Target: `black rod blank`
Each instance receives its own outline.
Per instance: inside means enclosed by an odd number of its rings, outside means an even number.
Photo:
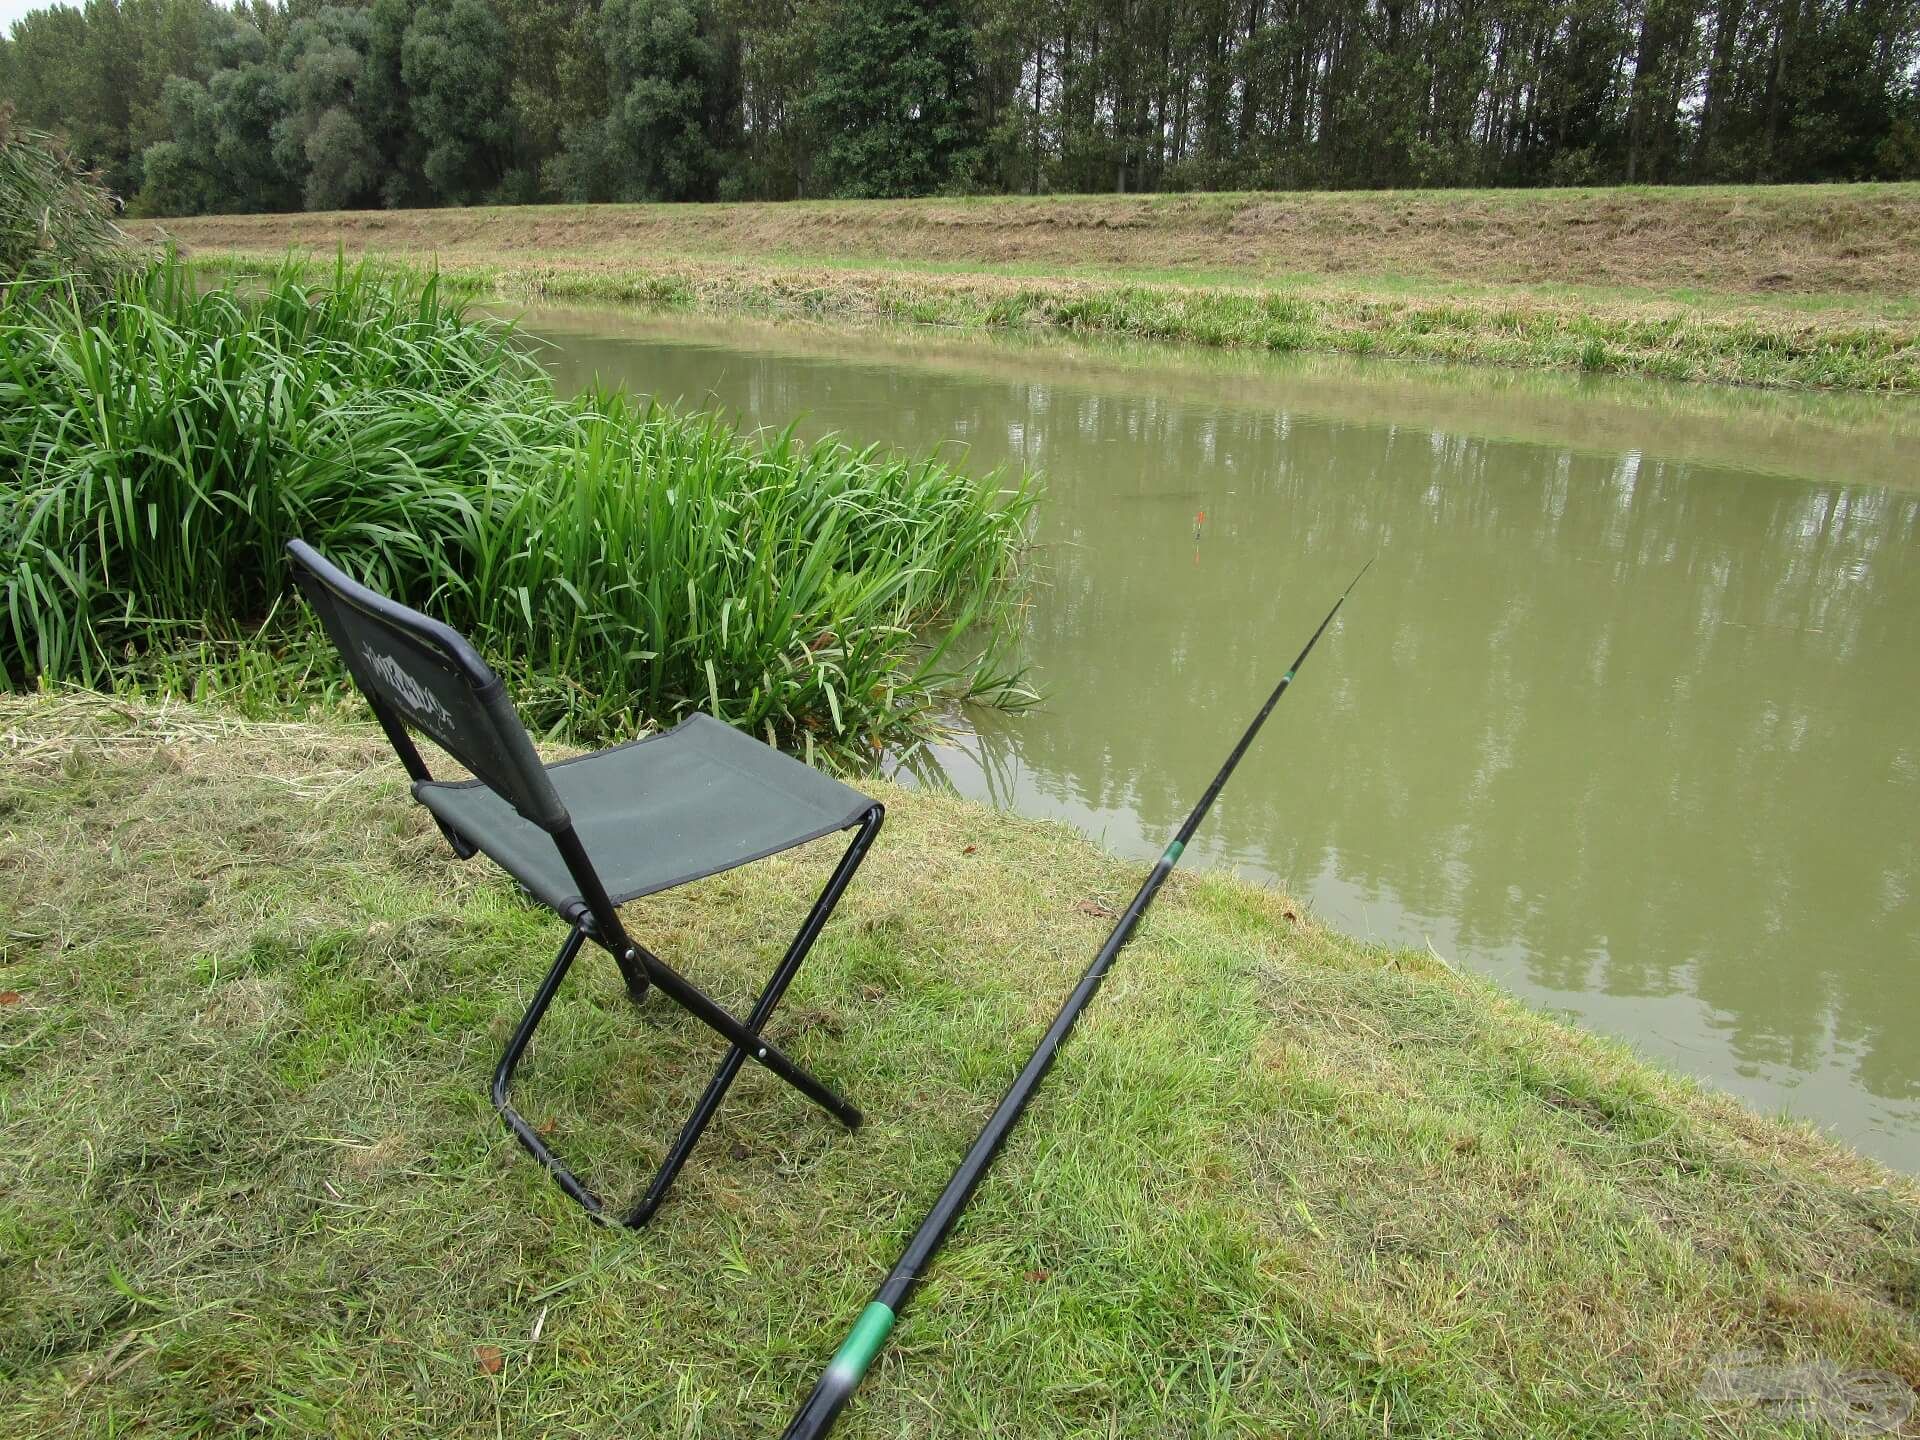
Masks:
[[[1160,857],[913,1236],[782,1436],[782,1440],[816,1440],[828,1434],[884,1344],[891,1329],[1053,1063],[1060,1048],[1277,703],[1372,561],[1368,561],[1340,596],[1252,720],[1198,802]]]

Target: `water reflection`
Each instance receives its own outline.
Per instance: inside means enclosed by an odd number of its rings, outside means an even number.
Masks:
[[[1007,462],[1046,470],[1051,489],[1038,536],[1043,574],[1027,623],[1030,657],[1050,703],[934,750],[959,789],[1025,812],[1061,816],[1124,852],[1157,853],[1260,698],[1360,562],[1381,558],[1202,834],[1197,858],[1281,881],[1341,928],[1443,953],[1758,1101],[1819,1119],[1893,1162],[1920,1169],[1920,1045],[1905,1022],[1920,994],[1920,833],[1918,492],[1830,478],[1889,466],[1883,429],[1808,409],[1824,443],[1775,467],[1718,460],[1747,442],[1703,443],[1697,413],[1646,412],[1633,448],[1517,439],[1501,381],[1478,397],[1450,376],[1448,426],[1403,423],[1405,374],[1349,375],[1319,404],[1325,373],[1269,369],[1199,391],[1136,366],[1121,379],[1050,378],[1044,354],[927,365],[906,354],[812,354],[804,338],[686,332],[635,338],[563,337],[563,380],[594,371],[644,391],[720,404],[748,420],[910,446],[960,442],[978,467]]]

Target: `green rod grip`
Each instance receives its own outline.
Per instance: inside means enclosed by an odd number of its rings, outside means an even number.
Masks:
[[[851,1385],[857,1385],[881,1349],[896,1321],[895,1311],[876,1299],[868,1304],[831,1360],[829,1370],[840,1374]]]

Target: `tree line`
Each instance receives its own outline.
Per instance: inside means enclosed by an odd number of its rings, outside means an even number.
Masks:
[[[23,123],[64,133],[76,154],[139,211],[174,213],[550,201],[781,199],[799,196],[1831,180],[1920,177],[1920,0],[361,0],[89,0],[30,12],[0,44],[0,93]]]

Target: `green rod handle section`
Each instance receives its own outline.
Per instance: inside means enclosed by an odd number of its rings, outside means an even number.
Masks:
[[[863,1379],[894,1326],[896,1313],[877,1299],[866,1306],[798,1413],[783,1434],[783,1440],[814,1440],[827,1434]]]

